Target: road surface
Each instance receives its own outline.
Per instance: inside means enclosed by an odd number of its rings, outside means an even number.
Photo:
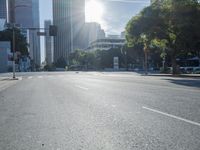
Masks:
[[[27,73],[17,74],[21,77],[19,81],[10,81],[5,79],[5,75],[1,75],[0,80],[0,150],[200,150],[200,79],[143,76],[133,73],[114,73],[92,72],[59,72],[57,73]]]

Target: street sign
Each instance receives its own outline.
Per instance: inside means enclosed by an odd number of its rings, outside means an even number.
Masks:
[[[46,32],[37,32],[37,35],[40,36],[46,36]]]
[[[53,25],[50,25],[49,28],[49,35],[52,36],[56,36],[58,31],[57,26]]]

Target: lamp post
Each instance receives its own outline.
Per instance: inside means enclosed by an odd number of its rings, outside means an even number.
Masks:
[[[7,26],[7,28],[12,30],[12,47],[13,61],[13,65],[12,63],[13,67],[13,77],[11,78],[16,79],[18,79],[16,77],[16,73],[15,58],[15,47],[16,49],[15,42],[15,28],[19,25],[12,23],[8,23]]]
[[[13,35],[12,39],[13,37],[12,41],[12,45],[14,46],[12,46],[13,54],[13,79],[16,79],[16,73],[15,75],[16,70],[15,65],[15,26],[13,23],[12,29]]]

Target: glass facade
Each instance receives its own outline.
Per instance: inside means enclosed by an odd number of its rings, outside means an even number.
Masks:
[[[39,0],[15,0],[15,19],[15,23],[20,24],[21,27],[24,28],[39,28],[39,19],[40,21],[39,14]],[[29,48],[31,58],[36,66],[41,64],[40,40],[40,38],[41,37],[37,36],[37,30],[30,30],[28,33],[28,30],[26,30],[28,35],[27,36],[29,40],[30,48],[30,50]],[[24,30],[23,32],[25,32]]]
[[[57,26],[58,30],[57,36],[55,37],[54,38],[54,61],[56,62],[60,59],[68,60],[67,59],[68,57],[70,52],[71,52],[73,48],[72,25],[72,19],[71,10],[72,0],[53,0],[53,24]]]
[[[45,37],[45,59],[47,64],[50,65],[53,63],[53,37],[49,36],[48,32],[47,35]],[[46,20],[44,24],[46,25],[44,26],[47,30],[51,24],[52,26],[51,20]]]
[[[7,0],[0,0],[0,19],[6,19],[7,17],[7,9],[6,4],[7,6],[6,1]]]

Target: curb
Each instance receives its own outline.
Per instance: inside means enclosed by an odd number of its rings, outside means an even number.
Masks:
[[[200,78],[200,75],[175,75],[167,74],[169,75],[165,74],[150,74],[146,76],[153,76],[157,77],[155,76],[162,77],[176,77],[179,78],[177,77],[190,78]],[[145,75],[144,74],[144,76],[145,76]]]

